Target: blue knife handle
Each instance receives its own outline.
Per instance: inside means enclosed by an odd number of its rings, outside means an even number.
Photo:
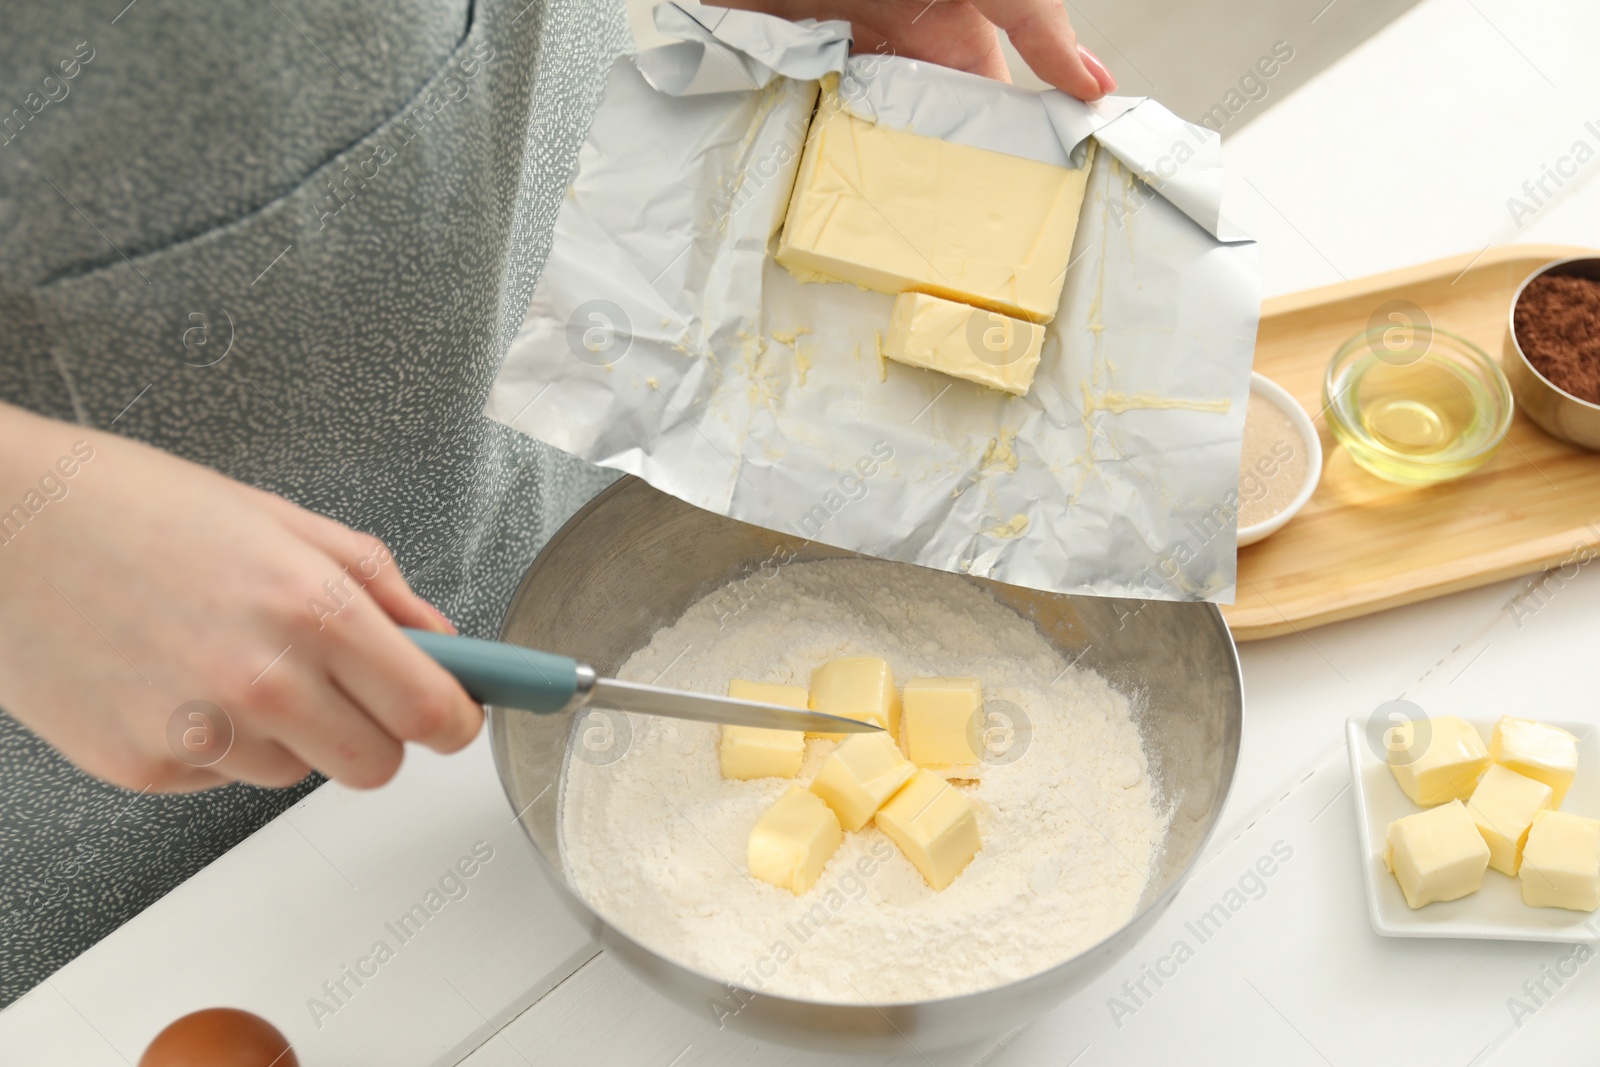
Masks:
[[[481,703],[545,713],[559,711],[572,700],[578,685],[578,663],[573,659],[509,644],[403,628],[403,632],[423,651],[457,679],[470,696]]]

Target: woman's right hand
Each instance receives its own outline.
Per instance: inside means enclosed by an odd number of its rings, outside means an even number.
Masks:
[[[45,419],[0,403],[0,705],[87,772],[132,790],[191,791],[237,780],[268,786],[293,785],[313,768],[352,787],[377,787],[395,775],[407,740],[449,753],[467,745],[482,723],[482,712],[452,678],[404,637],[400,625],[453,633],[448,620],[410,590],[387,548],[375,538],[132,440]]]

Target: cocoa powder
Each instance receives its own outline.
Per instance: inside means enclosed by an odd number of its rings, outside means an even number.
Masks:
[[[1544,274],[1527,284],[1514,310],[1514,329],[1519,346],[1533,367],[1554,385],[1579,399],[1600,405],[1600,279],[1566,275]]]

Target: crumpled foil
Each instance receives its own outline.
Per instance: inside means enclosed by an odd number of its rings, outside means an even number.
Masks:
[[[1145,98],[1111,98],[1087,105],[1058,92],[1035,93],[902,57],[849,54],[849,27],[698,6],[685,0],[656,8],[656,25],[679,41],[617,60],[559,216],[546,268],[485,408],[490,417],[590,461],[638,476],[688,502],[739,520],[876,556],[1062,593],[1229,602],[1234,594],[1238,464],[1260,298],[1254,246],[1223,218],[1220,138]],[[1099,142],[1059,307],[1031,393],[1017,398],[879,357],[893,297],[843,284],[800,284],[772,259],[822,75],[832,72],[849,111],[882,124],[1057,165],[1083,160],[1088,137]]]

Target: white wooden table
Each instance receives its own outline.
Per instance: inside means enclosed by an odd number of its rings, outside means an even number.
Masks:
[[[305,1064],[687,1064],[854,1062],[760,1045],[668,1004],[624,972],[581,934],[546,887],[501,793],[484,739],[450,759],[414,750],[394,784],[366,794],[325,786],[0,1014],[0,1064],[131,1064],[163,1024],[202,1005],[229,1004],[256,1010],[288,1032]],[[1600,159],[1593,159],[1518,227],[1506,202],[1581,142],[1600,151],[1600,9],[1590,0],[1428,0],[1258,118],[1228,145],[1231,216],[1259,238],[1268,296],[1507,242],[1550,242],[1600,247]],[[1586,567],[1530,613],[1521,580],[1242,648],[1248,706],[1238,774],[1213,851],[1234,838],[1276,797],[1340,750],[1343,718],[1404,694],[1434,711],[1489,715],[1512,709],[1600,721],[1600,567]],[[1583,971],[1495,1056],[1506,1062],[1570,1062],[1600,1037],[1600,1020],[1587,1010],[1600,984]],[[1087,1052],[1072,1003],[998,1044],[928,1057],[937,1064],[1064,1063]],[[1333,1062],[1309,1043],[1293,1055],[1265,1035],[1289,1021],[1276,1007],[1221,1020],[1191,1052],[1202,1062]],[[475,849],[493,856],[381,965],[360,964],[378,938],[398,944],[388,925],[427,896],[447,869]],[[1508,997],[1529,975],[1524,955],[1487,949],[1475,968],[1504,967]],[[1297,882],[1288,905],[1319,913],[1333,903]],[[1323,0],[1306,6],[1309,27]]]

